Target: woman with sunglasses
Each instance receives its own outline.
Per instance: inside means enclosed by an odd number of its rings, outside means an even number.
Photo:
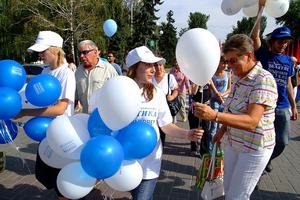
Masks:
[[[61,94],[56,104],[44,108],[30,109],[23,109],[17,117],[18,118],[25,116],[50,116],[54,117],[62,115],[70,116],[74,114],[75,86],[76,85],[75,80],[74,72],[69,68],[65,58],[65,54],[62,48],[63,44],[63,40],[60,35],[54,32],[50,31],[41,31],[38,35],[35,44],[28,48],[28,51],[34,51],[39,53],[39,56],[44,63],[50,65],[41,72],[46,73],[51,75],[57,78],[61,84],[62,90]],[[54,188],[58,196],[58,199],[67,199],[62,196],[58,190],[56,183],[57,176],[60,170],[56,168],[51,167],[42,161],[38,153],[37,154],[35,172],[36,178],[48,189],[52,189]]]
[[[276,83],[274,77],[267,71],[262,68],[260,63],[254,59],[254,52],[253,41],[247,36],[243,34],[237,34],[228,39],[224,46],[224,57],[230,66],[233,72],[233,88],[230,93],[224,104],[225,109],[224,112],[217,112],[205,104],[195,103],[194,106],[195,115],[203,119],[219,122],[222,126],[214,137],[214,142],[219,142],[225,133],[227,137],[224,149],[224,187],[226,199],[231,199],[248,200],[267,164],[272,154],[275,143],[275,133],[273,121],[274,121],[277,93]]]
[[[151,121],[157,135],[158,141],[156,146],[152,153],[139,161],[143,170],[143,179],[138,187],[131,191],[131,194],[134,200],[149,200],[153,199],[153,194],[160,171],[162,155],[162,145],[160,140],[158,127],[160,127],[164,133],[172,136],[196,141],[201,139],[203,132],[201,129],[187,130],[181,128],[172,123],[172,117],[166,101],[165,94],[158,88],[152,84],[152,80],[155,73],[155,69],[154,64],[162,60],[162,58],[156,57],[145,45],[134,49],[129,52],[126,59],[126,64],[129,69],[127,75],[135,81],[140,88],[140,91],[142,99],[142,104],[140,110],[143,114],[138,116],[136,120]]]

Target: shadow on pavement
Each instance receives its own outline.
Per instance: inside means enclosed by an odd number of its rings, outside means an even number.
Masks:
[[[28,153],[35,154],[37,153],[38,145],[40,144],[36,143],[29,143],[31,144],[27,144],[26,147],[19,148],[19,151],[24,153]]]
[[[53,190],[42,190],[42,189],[32,185],[26,184],[21,184],[17,185],[12,188],[5,188],[1,183],[0,186],[1,200],[25,200],[23,199],[38,200],[36,199],[43,200],[55,200],[58,198]]]
[[[6,165],[5,169],[9,171],[17,173],[19,175],[23,176],[33,174],[35,173],[35,161],[28,159],[24,159],[24,162],[21,158],[12,156],[6,155]]]

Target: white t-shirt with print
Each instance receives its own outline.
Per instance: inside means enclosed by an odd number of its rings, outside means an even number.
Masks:
[[[69,68],[67,63],[64,63],[63,65],[52,70],[51,69],[50,67],[45,68],[42,73],[45,74],[49,74],[57,78],[59,81],[61,85],[62,89],[61,95],[60,95],[59,99],[68,99],[69,101],[69,103],[64,115],[70,116],[74,114],[74,108],[75,94],[76,84],[74,72]]]
[[[139,112],[137,117],[134,121],[143,121],[152,125],[156,131],[157,137],[157,144],[155,148],[151,154],[146,157],[142,159],[138,160],[141,165],[143,169],[143,179],[151,179],[159,177],[160,170],[161,166],[162,150],[162,145],[160,140],[160,136],[158,126],[161,127],[166,125],[172,123],[172,117],[170,113],[169,108],[166,101],[165,95],[160,89],[156,87],[156,91],[154,92],[153,99],[147,102],[142,94],[142,104]],[[141,88],[141,95],[143,91]]]
[[[169,89],[168,86],[168,75],[166,72],[162,80],[158,83],[157,82],[155,78],[156,77],[153,77],[152,82],[155,86],[160,88],[166,96],[168,93],[168,89],[169,91],[169,95],[171,95],[171,90],[173,90],[177,88],[178,88],[178,84],[173,74],[170,74]]]

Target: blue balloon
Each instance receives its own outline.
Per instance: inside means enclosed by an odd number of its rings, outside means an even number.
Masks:
[[[24,86],[26,79],[26,72],[22,65],[19,63],[13,60],[1,60],[0,63],[0,87],[8,87],[14,89],[18,91]]]
[[[18,133],[18,129],[15,123],[10,120],[1,120],[0,123],[0,143],[2,144],[6,144],[12,142],[16,137]]]
[[[116,137],[116,138],[121,144],[123,148],[124,152],[124,159],[127,160],[132,160],[139,159],[143,158],[152,153],[157,143],[157,135],[155,129],[149,124],[142,121],[135,121],[130,124],[126,127],[120,130]]]
[[[32,139],[36,141],[42,141],[46,136],[46,132],[49,125],[53,119],[52,117],[34,117],[26,122],[23,128],[27,136]]]
[[[117,29],[117,25],[115,21],[111,19],[109,19],[105,21],[103,27],[105,34],[109,37],[111,37],[116,33]]]
[[[0,119],[5,120],[15,117],[21,110],[22,106],[22,103],[21,98],[18,92],[15,90],[8,87],[0,87]]]
[[[83,148],[81,154],[80,158],[81,164],[86,173],[95,178],[99,180],[104,179],[110,177],[116,173],[119,169],[123,160],[124,156],[123,150],[121,145],[116,139],[111,136],[103,135],[98,136],[90,139]]]
[[[90,116],[88,120],[88,130],[91,137],[93,137],[104,134],[105,135],[111,135],[112,130],[107,127],[103,121],[99,113],[97,108],[95,109],[94,109]]]
[[[47,74],[41,74],[32,78],[27,85],[25,91],[25,95],[28,101],[35,106],[44,107],[52,105],[56,102],[61,94],[62,89],[61,86],[60,81],[59,83],[58,79],[51,75]]]

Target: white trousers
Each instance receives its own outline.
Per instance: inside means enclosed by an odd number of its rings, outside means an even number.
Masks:
[[[264,149],[252,152],[240,152],[243,150],[233,148],[227,143],[224,150],[224,182],[225,200],[249,200],[250,196],[259,180],[272,154],[273,149]]]

